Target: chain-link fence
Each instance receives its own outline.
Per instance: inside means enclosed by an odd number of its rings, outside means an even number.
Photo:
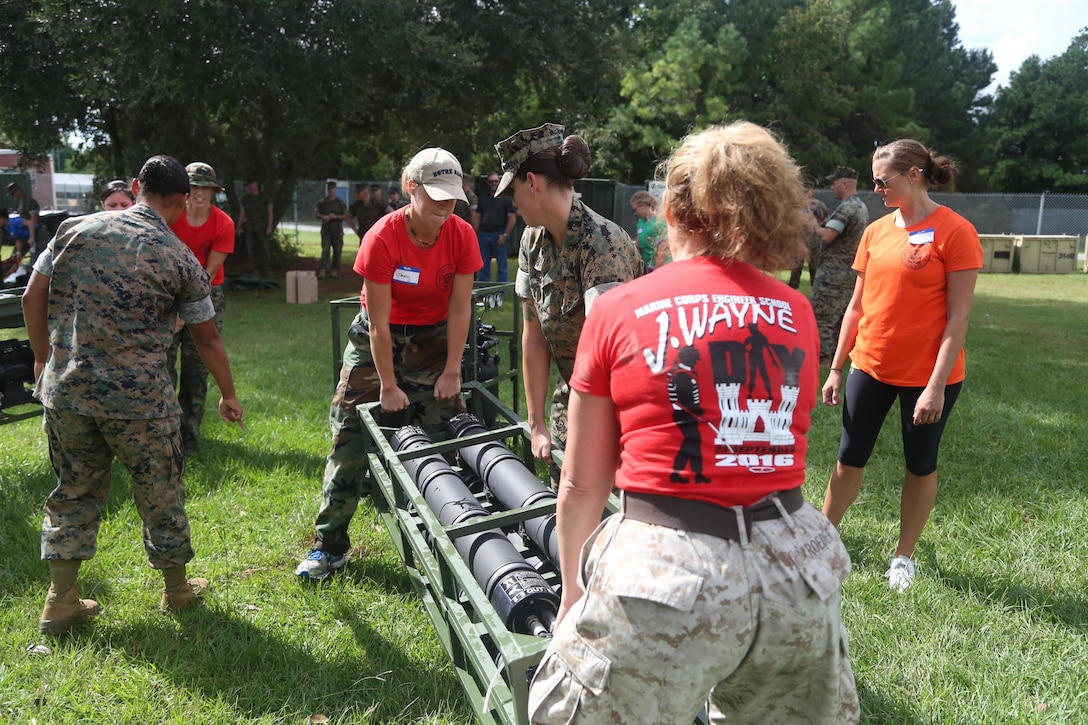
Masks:
[[[931,199],[947,206],[971,221],[981,234],[1074,235],[1079,237],[1079,253],[1085,252],[1085,237],[1088,232],[1088,195],[1046,194],[987,194],[931,193]],[[576,183],[576,188],[590,207],[616,222],[633,235],[636,228],[636,220],[630,208],[630,198],[637,191],[646,189],[645,185],[629,185],[601,179],[585,179]],[[285,213],[281,224],[300,227],[317,226],[318,222],[313,216],[313,209],[326,192],[325,182],[321,180],[300,182],[293,207]],[[388,189],[398,187],[400,182],[340,180],[337,193],[349,206],[354,197],[357,183],[378,184],[383,188],[383,198],[388,199]],[[868,208],[871,221],[890,212],[877,193],[860,190],[859,196]],[[828,190],[818,190],[815,195],[833,211],[839,203]],[[481,176],[478,192],[486,189]]]

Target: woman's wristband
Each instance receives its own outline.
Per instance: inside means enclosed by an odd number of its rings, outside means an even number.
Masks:
[[[830,371],[835,372],[839,372],[839,373],[843,372],[843,368],[830,367]]]

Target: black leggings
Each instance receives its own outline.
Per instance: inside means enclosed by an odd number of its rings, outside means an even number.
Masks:
[[[906,468],[914,476],[927,476],[936,470],[940,443],[946,423],[962,387],[962,382],[946,386],[944,406],[941,417],[936,423],[915,426],[913,422],[914,407],[925,387],[904,387],[885,384],[857,368],[852,368],[847,379],[842,419],[842,434],[838,459],[844,465],[861,468],[868,462],[886,416],[896,398],[900,401],[901,429]]]

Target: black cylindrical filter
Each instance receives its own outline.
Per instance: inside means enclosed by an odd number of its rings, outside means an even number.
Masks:
[[[467,468],[478,476],[492,496],[506,509],[520,508],[545,500],[555,500],[556,494],[537,477],[516,454],[499,441],[490,441],[465,446],[459,449],[459,453]],[[558,571],[559,567],[559,552],[555,513],[526,520],[523,525],[527,536],[535,543]],[[486,433],[486,429],[476,417],[467,412],[453,417],[446,427],[453,438]]]
[[[549,584],[521,555],[500,529],[495,528],[456,538],[453,545],[472,571],[474,577],[510,631],[526,634],[538,635],[550,631],[558,611],[559,597]],[[430,454],[402,462],[406,472],[412,476],[429,507],[444,526],[459,524],[489,514],[441,454]],[[396,430],[391,439],[391,446],[398,451],[407,451],[434,444],[424,431],[416,426],[407,426]]]

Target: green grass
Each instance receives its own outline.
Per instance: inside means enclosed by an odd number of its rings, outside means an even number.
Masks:
[[[211,578],[214,588],[203,605],[172,617],[157,612],[160,579],[146,564],[126,473],[118,466],[104,513],[97,556],[81,570],[81,590],[105,606],[96,623],[60,640],[44,639],[36,630],[49,575],[38,557],[41,505],[53,482],[38,418],[0,427],[0,709],[0,723],[302,723],[319,713],[338,723],[472,723],[471,709],[380,521],[369,502],[362,505],[351,530],[357,545],[352,562],[330,587],[300,587],[291,571],[308,549],[329,439],[326,414],[332,383],[329,300],[356,293],[358,279],[323,280],[320,304],[287,306],[280,290],[230,293],[224,334],[247,419],[245,433],[209,417],[186,477],[195,549],[191,573]],[[1088,276],[981,276],[968,343],[969,376],[943,443],[938,503],[918,550],[918,580],[904,595],[890,592],[882,576],[895,544],[902,463],[896,425],[885,426],[858,503],[847,514],[841,530],[855,564],[844,590],[844,611],[866,723],[1088,723],[1088,582],[1084,556],[1088,518],[1085,384],[1088,379]],[[838,409],[819,407],[814,415],[806,497],[819,503],[838,447]]]

